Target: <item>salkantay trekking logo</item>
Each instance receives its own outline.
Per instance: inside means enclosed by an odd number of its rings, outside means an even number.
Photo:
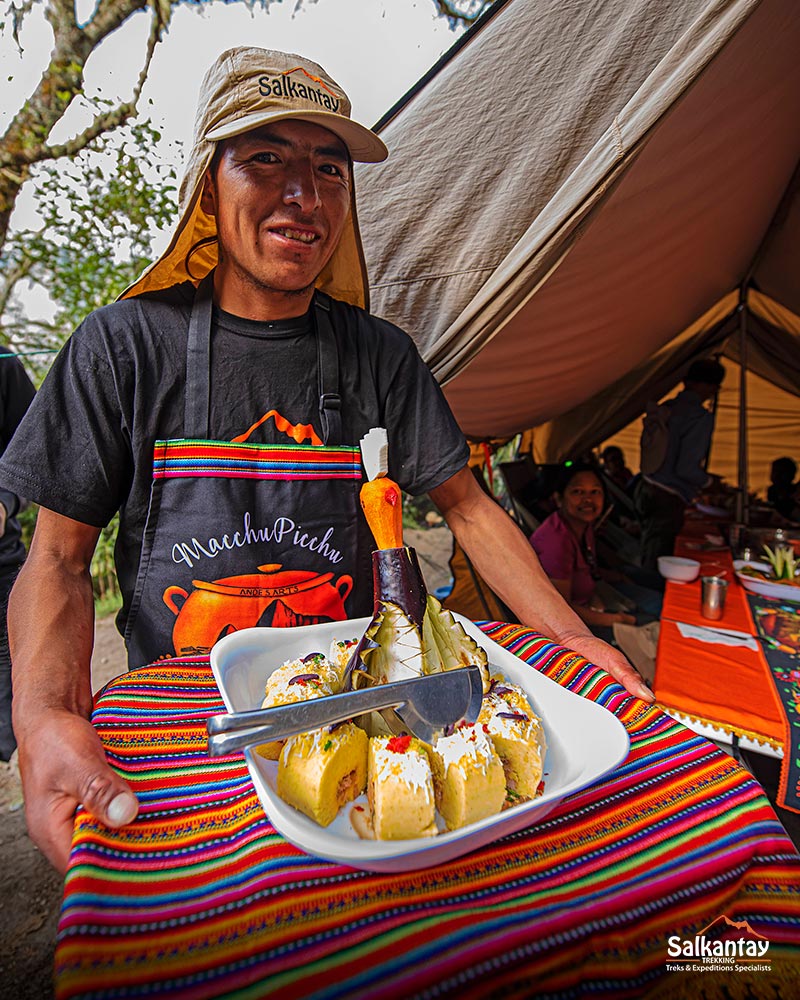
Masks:
[[[265,97],[299,98],[317,104],[327,111],[338,112],[340,105],[340,100],[332,90],[320,79],[311,75],[302,67],[296,67],[277,76],[263,74],[258,81],[260,94]],[[317,87],[290,78],[290,74],[299,71],[311,81],[320,85]]]
[[[717,918],[690,939],[675,935],[668,938],[668,949],[667,970],[674,972],[735,972],[772,971],[768,956],[769,940],[752,929],[747,920],[734,921],[723,915]],[[741,936],[711,939],[707,936],[721,922],[724,927],[743,932]]]

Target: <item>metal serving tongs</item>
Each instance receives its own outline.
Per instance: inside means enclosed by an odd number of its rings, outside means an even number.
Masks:
[[[209,756],[222,756],[249,746],[286,738],[346,721],[369,712],[394,709],[408,732],[430,744],[449,727],[462,720],[472,723],[476,721],[480,711],[483,691],[481,670],[476,666],[466,666],[442,672],[380,685],[373,688],[327,696],[282,706],[212,716],[207,722]]]

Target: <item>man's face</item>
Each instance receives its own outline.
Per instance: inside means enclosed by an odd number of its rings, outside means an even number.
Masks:
[[[309,122],[291,120],[272,123],[223,142],[214,176],[207,174],[202,197],[202,208],[216,217],[220,252],[216,286],[221,307],[244,317],[264,318],[262,304],[283,304],[283,315],[297,315],[306,309],[316,280],[338,245],[350,207],[350,166],[346,147],[331,131]]]

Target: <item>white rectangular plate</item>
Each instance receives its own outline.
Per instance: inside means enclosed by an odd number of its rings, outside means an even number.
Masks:
[[[524,689],[536,713],[542,718],[547,742],[543,795],[463,828],[433,837],[398,841],[360,840],[348,818],[353,803],[348,803],[330,826],[323,828],[277,796],[277,762],[264,759],[250,747],[244,752],[257,793],[272,824],[287,840],[311,855],[370,871],[389,872],[419,869],[445,862],[502,837],[532,825],[548,814],[564,797],[594,783],[616,767],[628,755],[629,741],[625,727],[606,709],[565,689],[487,637],[473,622],[459,615],[453,616],[487,653],[491,671],[498,672]],[[332,639],[360,638],[371,619],[366,618],[294,628],[251,628],[232,633],[221,640],[211,650],[211,667],[228,711],[247,711],[261,706],[267,676],[285,661],[317,651],[327,653]],[[365,804],[366,798],[361,795],[355,804]]]
[[[791,584],[783,584],[776,581],[763,580],[743,574],[740,570],[745,566],[750,566],[767,573],[772,569],[769,564],[751,560],[734,560],[734,566],[738,580],[746,590],[758,595],[793,603],[800,603],[800,588]]]

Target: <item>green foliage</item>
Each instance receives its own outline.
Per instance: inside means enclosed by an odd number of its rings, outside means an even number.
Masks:
[[[160,136],[149,122],[126,125],[111,136],[100,137],[94,149],[85,149],[73,160],[64,159],[40,165],[34,174],[35,204],[42,225],[11,234],[0,260],[6,285],[0,322],[4,340],[25,356],[39,381],[50,365],[54,353],[89,312],[115,299],[141,272],[151,258],[153,236],[173,222],[177,211],[175,168],[159,160],[155,152]],[[36,320],[17,294],[23,281],[46,291],[55,309],[51,320]]]

